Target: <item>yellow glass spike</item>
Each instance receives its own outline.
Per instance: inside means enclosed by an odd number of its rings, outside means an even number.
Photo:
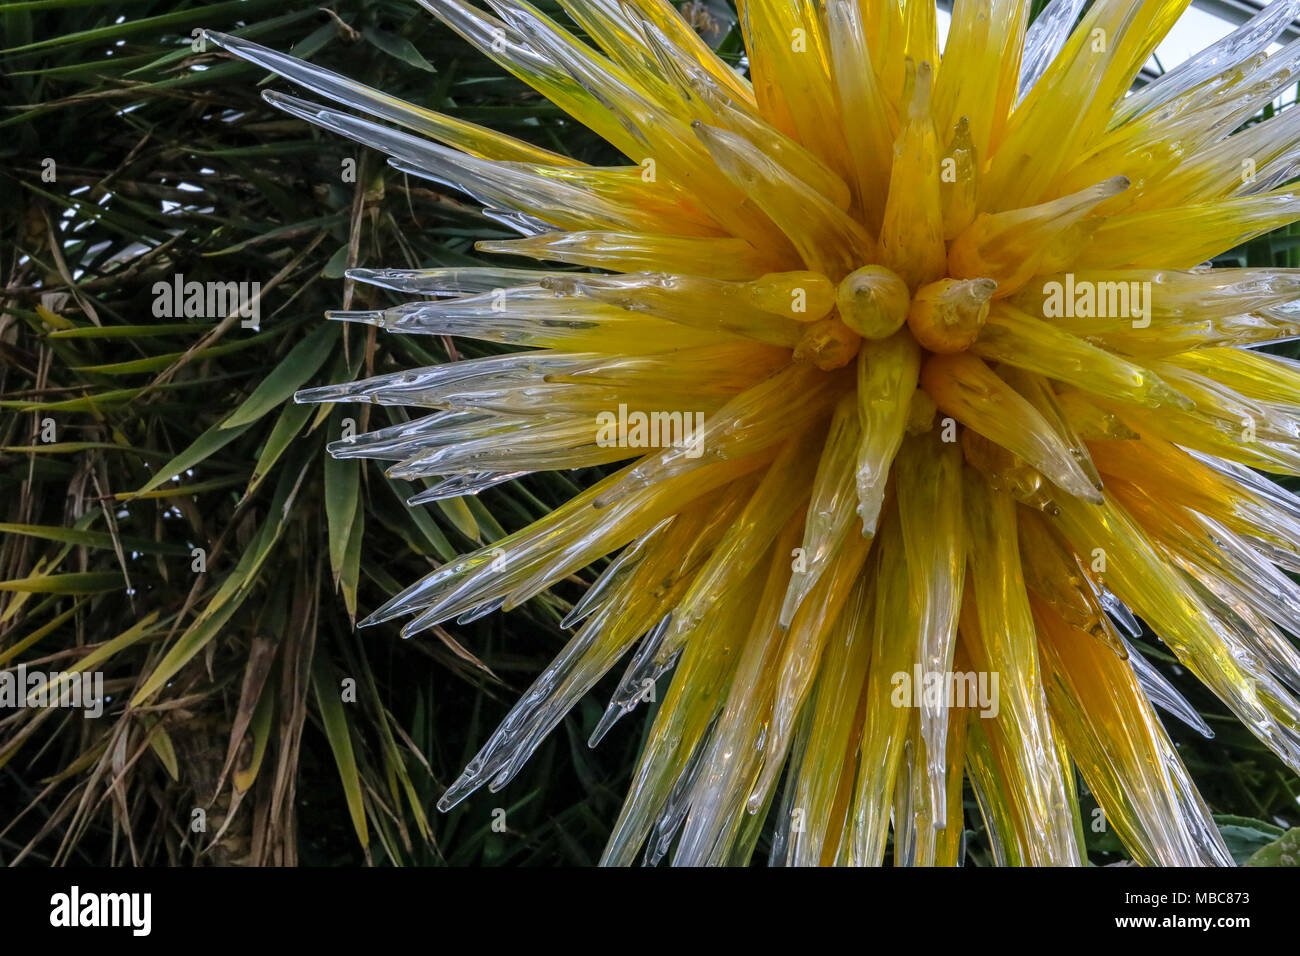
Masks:
[[[885,265],[901,276],[912,290],[938,279],[945,273],[944,221],[939,187],[938,142],[930,107],[932,66],[929,62],[915,63],[908,59],[902,125],[895,147],[880,239],[880,255]]]

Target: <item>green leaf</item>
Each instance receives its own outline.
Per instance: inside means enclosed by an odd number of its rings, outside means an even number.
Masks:
[[[20,579],[0,581],[0,591],[8,591],[63,594],[85,594],[98,593],[125,588],[125,580],[121,572],[79,572],[63,574],[39,574]]]
[[[151,748],[173,780],[179,781],[180,777],[178,761],[172,741],[161,723],[157,723],[149,733],[148,740]]]
[[[188,353],[184,352],[171,352],[158,354],[137,359],[96,365],[74,366],[73,371],[104,375],[127,375],[164,370]],[[196,349],[190,353],[190,360],[210,359],[223,355],[258,347],[281,333],[281,329],[270,329],[260,334],[215,346]]]
[[[318,327],[295,346],[273,371],[265,377],[255,390],[219,427],[224,430],[235,428],[252,423],[282,403],[319,370],[329,355],[341,331],[338,323],[328,322]]]
[[[185,473],[237,438],[251,426],[251,422],[238,428],[223,430],[220,423],[211,427],[204,432],[166,465],[161,467],[151,480],[136,491],[126,496],[125,501],[154,490],[164,483]]]
[[[238,608],[239,603],[227,602],[224,606],[205,617],[201,617],[183,633],[132,699],[131,706],[139,706],[168,681],[215,636]]]
[[[232,778],[236,790],[241,793],[246,792],[254,782],[261,764],[271,735],[275,696],[270,681],[258,699],[247,733],[252,738],[253,744],[246,761],[241,758],[234,770]]]
[[[348,547],[348,537],[355,523],[354,517],[359,508],[360,464],[359,459],[336,459],[332,456],[326,456],[324,463],[324,491],[329,539],[329,552],[331,568],[336,584],[342,571],[344,555]]]
[[[292,498],[296,493],[301,473],[290,471],[282,474],[265,520],[233,569],[196,619],[169,650],[132,699],[132,706],[138,706],[160,688],[211,641],[249,595],[261,569],[281,535],[290,516]]]
[[[454,498],[440,499],[435,502],[439,509],[465,537],[473,541],[481,543],[481,535],[479,527],[463,496]]]
[[[58,35],[20,46],[0,50],[0,54],[10,54],[24,53],[57,45],[77,45],[99,40],[111,40],[143,30],[158,32],[165,28],[213,21],[225,13],[235,13],[250,14],[259,9],[272,5],[273,0],[229,0],[229,2],[180,10],[167,14],[135,20],[129,20],[111,25],[64,35]]]
[[[179,334],[195,334],[210,331],[210,327],[196,323],[167,323],[169,324],[146,325],[89,326],[51,331],[47,337],[55,340],[70,339],[131,338],[143,338]]]
[[[1214,819],[1229,850],[1238,865],[1244,864],[1253,854],[1281,836],[1284,831],[1279,827],[1265,821],[1247,817],[1227,815],[1215,815]]]
[[[145,449],[105,442],[57,442],[28,446],[8,446],[0,447],[0,452],[32,454],[75,454],[94,449],[122,452],[144,457],[165,457],[167,453],[161,453],[153,449]]]
[[[115,549],[114,536],[107,532],[96,532],[53,526],[0,523],[0,533],[16,534],[69,544],[111,550]],[[190,556],[191,550],[188,545],[164,542],[132,536],[117,536],[124,551]]]
[[[344,277],[348,262],[349,247],[345,244],[339,247],[321,270],[321,275],[326,278],[333,279],[340,279]]]
[[[298,434],[314,409],[311,405],[288,404],[284,406],[283,411],[269,435],[251,475],[245,496],[251,495],[262,482]]]
[[[1258,850],[1243,865],[1254,867],[1300,867],[1300,828],[1292,828],[1276,840]]]
[[[70,608],[24,637],[17,640],[4,650],[0,652],[0,666],[5,665],[9,661],[14,659],[48,635],[53,632],[74,615],[85,601],[74,602]],[[6,610],[6,614],[14,608],[12,604]]]
[[[313,659],[312,674],[312,685],[324,728],[342,783],[352,823],[363,848],[369,847],[369,837],[360,777],[341,698],[340,688],[329,674],[322,658],[318,655]]]
[[[364,530],[365,510],[359,506],[355,512],[353,526],[349,532],[347,547],[343,557],[339,581],[351,623],[355,624],[357,609],[357,596]]]
[[[111,639],[101,644],[66,669],[69,675],[93,669],[119,652],[159,629],[154,626],[159,617],[159,611],[152,611],[129,628]]]
[[[98,412],[109,407],[124,404],[134,400],[145,390],[145,386],[131,388],[113,389],[75,398],[45,402],[37,402],[22,400],[0,400],[0,408],[14,408],[24,412]],[[182,382],[171,382],[153,387],[155,391],[169,391],[183,388],[190,389],[205,384],[232,377],[229,373],[206,379],[194,379]]]
[[[450,561],[459,553],[424,509],[418,506],[413,508],[406,506],[405,501],[416,493],[416,488],[401,479],[385,479],[384,484],[400,503],[403,523],[409,522],[420,532],[429,546],[429,550],[442,561]]]
[[[425,59],[411,42],[405,38],[374,27],[366,27],[362,34],[365,40],[380,50],[416,68],[432,73],[437,72],[434,66]]]

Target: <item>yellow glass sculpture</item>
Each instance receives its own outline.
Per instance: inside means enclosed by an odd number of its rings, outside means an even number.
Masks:
[[[501,789],[574,703],[625,656],[631,658],[593,744],[671,671],[603,861],[724,864],[748,861],[768,813],[776,816],[776,862],[880,865],[891,833],[895,864],[953,865],[960,851],[963,782],[970,781],[999,863],[1083,864],[1075,767],[1134,859],[1143,864],[1230,864],[1232,859],[1152,705],[1208,731],[1197,714],[1133,646],[1140,620],[1284,762],[1300,771],[1300,588],[1300,501],[1257,471],[1300,476],[1300,366],[1250,348],[1299,334],[1300,270],[1207,268],[1206,259],[1300,217],[1298,109],[1243,127],[1300,73],[1300,41],[1267,53],[1300,4],[1278,1],[1232,35],[1132,94],[1136,74],[1190,0],[1095,0],[1055,0],[1030,29],[1023,0],[957,0],[941,57],[933,3],[905,0],[739,0],[748,78],[719,59],[666,0],[559,0],[588,43],[523,0],[420,0],[468,41],[614,146],[628,163],[602,169],[398,99],[241,39],[213,34],[215,43],[353,111],[269,92],[280,109],[388,154],[394,168],[462,190],[521,237],[478,246],[551,266],[353,271],[354,278],[425,298],[389,310],[332,314],[400,333],[467,336],[518,347],[504,354],[308,390],[298,401],[366,401],[426,408],[427,415],[331,446],[333,454],[394,461],[391,475],[440,479],[416,501],[464,495],[533,471],[630,462],[535,524],[441,567],[389,600],[366,623],[409,617],[402,635],[516,606],[606,555],[613,558],[564,622],[577,632],[440,801],[445,810],[481,787]]]

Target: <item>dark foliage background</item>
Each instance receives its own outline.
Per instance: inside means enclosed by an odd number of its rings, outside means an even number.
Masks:
[[[424,105],[596,162],[618,161],[601,142],[488,62],[408,0],[339,0],[323,5],[280,0],[25,0],[0,4],[0,651],[0,667],[103,669],[112,698],[104,719],[87,721],[75,712],[21,710],[0,718],[0,864],[230,863],[535,865],[594,864],[620,805],[646,722],[627,719],[593,752],[585,743],[613,687],[609,680],[579,705],[509,788],[439,815],[432,804],[566,638],[557,623],[584,583],[576,580],[521,609],[402,642],[391,625],[356,632],[352,623],[438,563],[530,522],[593,478],[582,473],[537,476],[461,500],[410,510],[401,501],[416,490],[323,452],[351,418],[358,431],[389,423],[389,408],[297,405],[286,401],[296,388],[490,352],[479,343],[389,335],[320,318],[327,308],[365,308],[399,300],[342,278],[346,267],[480,264],[472,243],[504,233],[463,198],[400,175],[374,155],[277,113],[258,98],[268,79],[261,71],[191,43],[199,26],[250,37]],[[1297,821],[1297,780],[1152,644],[1147,645],[1218,733],[1209,742],[1171,721],[1172,734],[1242,857]],[[243,329],[237,315],[215,320],[155,318],[152,285],[180,273],[188,280],[261,282],[261,330]],[[1246,261],[1291,263],[1295,240],[1280,234],[1241,251]],[[1089,834],[1096,863],[1124,858],[1110,834]],[[988,861],[976,814],[971,813],[968,863]],[[338,703],[344,680],[356,681],[356,703]],[[506,809],[507,832],[492,830],[494,809]],[[721,46],[734,59],[740,46],[733,30]],[[206,811],[206,832],[192,827],[196,807]]]

